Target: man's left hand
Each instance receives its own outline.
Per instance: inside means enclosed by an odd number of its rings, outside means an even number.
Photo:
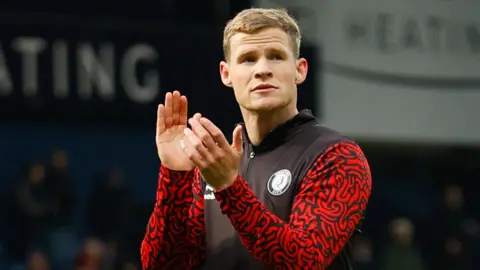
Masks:
[[[195,163],[199,170],[204,181],[218,191],[229,187],[236,179],[238,175],[238,171],[241,157],[243,153],[241,126],[239,124],[234,130],[232,144],[230,145],[221,130],[217,127],[209,120],[206,118],[197,119],[191,117],[188,122],[192,128],[184,128],[185,137],[181,146],[186,155]]]

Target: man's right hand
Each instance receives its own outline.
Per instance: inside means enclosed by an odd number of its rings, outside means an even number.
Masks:
[[[184,130],[187,126],[188,108],[187,98],[178,91],[174,91],[173,94],[168,92],[165,97],[165,104],[158,105],[156,132],[156,142],[158,154],[162,165],[172,170],[183,171],[195,169],[195,164],[188,158],[182,150],[180,141],[184,138]],[[193,117],[200,119],[201,115],[198,114]]]

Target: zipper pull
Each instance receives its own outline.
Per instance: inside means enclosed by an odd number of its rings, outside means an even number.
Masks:
[[[250,152],[249,158],[251,159],[255,157],[255,153],[253,152],[254,151]]]

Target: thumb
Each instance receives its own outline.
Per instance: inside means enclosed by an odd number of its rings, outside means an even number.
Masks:
[[[243,151],[243,140],[242,131],[242,127],[241,125],[237,125],[234,130],[233,132],[232,143],[232,148],[234,148],[237,152],[241,154]]]

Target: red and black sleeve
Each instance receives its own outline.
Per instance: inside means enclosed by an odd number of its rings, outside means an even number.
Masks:
[[[216,197],[220,204],[222,211],[229,219],[241,237],[243,245],[259,260],[276,269],[325,269],[342,250],[351,236],[365,211],[371,191],[371,176],[369,166],[365,157],[358,145],[351,142],[342,142],[331,147],[324,153],[320,155],[300,184],[300,188],[294,199],[289,223],[284,222],[268,210],[255,195],[246,182],[240,176],[229,188],[215,193]]]
[[[142,269],[146,270],[173,269],[195,269],[202,264],[205,257],[205,243],[204,234],[205,230],[204,215],[204,203],[200,187],[200,179],[198,170],[186,171],[173,171],[162,166],[160,170],[156,200],[153,212],[148,223],[145,235],[141,245],[141,253]]]

